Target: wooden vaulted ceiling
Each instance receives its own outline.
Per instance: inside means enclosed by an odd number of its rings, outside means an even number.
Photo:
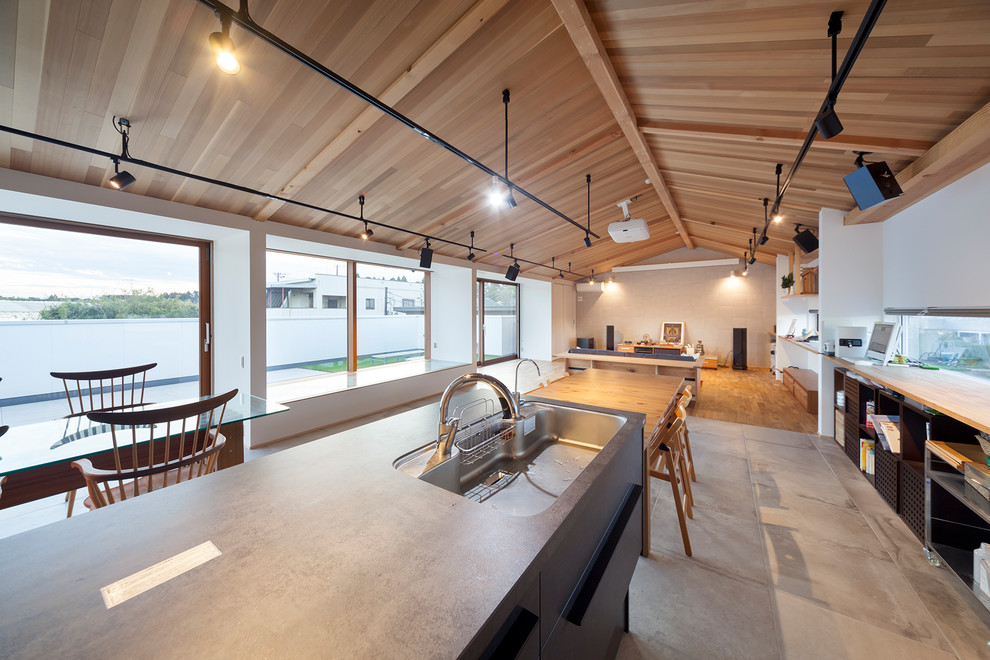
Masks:
[[[865,0],[670,0],[250,0],[250,14],[259,24],[498,172],[503,169],[503,88],[510,89],[509,179],[582,224],[586,219],[585,173],[592,173],[591,229],[603,237],[584,248],[584,232],[520,196],[512,211],[493,211],[486,203],[491,178],[240,29],[231,29],[243,70],[235,77],[217,71],[206,38],[219,27],[215,16],[195,0],[10,0],[0,3],[0,124],[108,151],[120,151],[113,115],[132,121],[130,152],[138,158],[356,215],[362,191],[369,219],[464,243],[473,229],[481,263],[504,267],[511,242],[520,258],[599,273],[688,245],[741,256],[763,216],[762,198],[774,196],[774,164],[785,163],[785,176],[828,88],[831,60],[825,25],[832,10],[846,12],[838,49],[841,60],[869,3]],[[835,106],[846,131],[828,143],[817,138],[781,206],[786,222],[770,225],[770,239],[757,256],[763,263],[793,251],[793,223],[815,227],[820,207],[854,208],[841,178],[853,168],[853,149],[865,149],[899,173],[990,101],[990,4],[986,0],[897,0],[888,4]],[[139,180],[126,191],[351,236],[362,227],[350,220],[142,168],[130,168]],[[0,132],[0,166],[104,187],[113,167],[105,159]],[[616,244],[608,237],[607,225],[622,218],[616,203],[629,197],[633,216],[647,219],[652,237],[644,242]],[[413,250],[423,241],[400,232],[377,228],[374,240]],[[465,257],[465,249],[433,243],[437,253]],[[549,270],[524,265],[524,272],[549,275]]]

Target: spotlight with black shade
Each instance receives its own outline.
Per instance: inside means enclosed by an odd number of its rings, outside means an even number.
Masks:
[[[125,189],[129,186],[136,182],[136,178],[127,171],[119,171],[119,160],[115,158],[113,160],[115,172],[115,176],[111,177],[108,182],[110,186],[116,189],[121,190]]]
[[[816,119],[814,123],[820,134],[823,139],[828,140],[838,135],[843,131],[843,127],[834,110],[834,100],[830,99],[826,101],[825,106]]]
[[[425,239],[425,246],[420,251],[420,260],[419,264],[420,268],[430,268],[432,264],[433,251],[430,247],[429,239]]]
[[[505,275],[506,279],[512,281],[516,280],[520,272],[520,266],[518,261],[514,261],[514,263],[508,267]]]
[[[584,239],[584,244],[585,246],[590,248],[592,244],[590,237],[590,234],[586,233],[586,235]]]
[[[209,38],[211,49],[216,57],[216,64],[221,71],[230,75],[234,75],[240,72],[240,65],[236,57],[234,45],[229,35],[231,16],[227,11],[220,11],[219,15],[221,22],[221,31],[210,33]]]
[[[373,236],[374,232],[369,226],[368,221],[363,219],[363,210],[365,202],[365,198],[364,194],[359,195],[360,215],[361,220],[364,220],[364,229],[360,236],[364,240],[369,240]]]
[[[472,261],[477,257],[473,251],[473,245],[475,234],[473,230],[470,233],[471,241],[469,251],[467,258],[469,261]]]

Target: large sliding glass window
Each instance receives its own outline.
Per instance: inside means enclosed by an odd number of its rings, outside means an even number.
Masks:
[[[485,365],[518,358],[519,312],[519,288],[518,284],[478,280],[480,332],[479,353],[481,357],[478,364]]]
[[[4,346],[0,386],[0,424],[22,424],[62,417],[69,413],[62,382],[50,376],[51,371],[91,371],[158,363],[147,374],[145,401],[163,401],[194,397],[210,392],[209,299],[208,244],[130,232],[39,220],[4,218],[0,221],[0,346]]]
[[[347,262],[321,257],[268,250],[266,258],[266,344],[268,384],[312,378],[326,372],[342,372],[347,370]]]
[[[357,297],[365,302],[357,310],[357,368],[362,368],[424,358],[425,351],[425,271],[357,263]]]

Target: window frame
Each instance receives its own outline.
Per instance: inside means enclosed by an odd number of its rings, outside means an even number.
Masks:
[[[199,390],[200,396],[208,396],[212,394],[213,386],[213,302],[212,241],[181,237],[155,232],[118,228],[45,218],[2,213],[0,217],[0,223],[54,230],[186,246],[198,248],[199,288],[199,316],[198,320]]]

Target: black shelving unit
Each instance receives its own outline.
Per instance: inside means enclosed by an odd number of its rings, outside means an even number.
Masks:
[[[837,367],[834,374],[835,391],[845,392],[845,407],[834,405],[835,410],[842,413],[845,452],[852,462],[859,468],[859,437],[877,438],[875,430],[866,428],[866,403],[873,400],[877,414],[899,417],[900,453],[885,451],[878,442],[875,449],[874,475],[865,475],[891,509],[895,511],[924,546],[954,572],[971,589],[973,585],[973,551],[985,542],[990,544],[990,502],[965,482],[963,473],[925,447],[928,440],[977,446],[976,429],[954,418],[933,411],[897,393],[861,380],[848,370]]]

